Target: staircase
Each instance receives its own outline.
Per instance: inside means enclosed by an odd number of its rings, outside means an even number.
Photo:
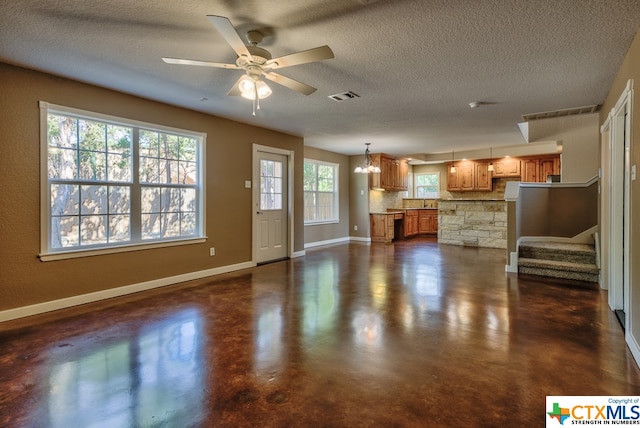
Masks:
[[[519,244],[518,263],[518,273],[527,274],[597,283],[599,282],[599,269],[596,263],[596,253],[594,245],[578,243],[552,242],[545,241],[532,241]]]

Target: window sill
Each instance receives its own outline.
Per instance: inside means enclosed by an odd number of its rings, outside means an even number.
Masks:
[[[41,262],[45,262],[70,259],[112,254],[160,248],[204,243],[207,239],[206,237],[183,240],[156,242],[145,244],[138,244],[114,247],[89,250],[75,250],[66,252],[48,253],[37,255]]]

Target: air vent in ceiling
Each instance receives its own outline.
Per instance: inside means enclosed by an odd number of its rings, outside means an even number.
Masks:
[[[589,105],[591,106],[586,106],[552,111],[536,113],[528,114],[522,116],[524,121],[529,121],[541,119],[552,118],[572,115],[593,113],[597,112],[600,106],[598,105]]]
[[[347,91],[347,92],[340,93],[331,95],[328,97],[338,102],[340,102],[346,100],[357,98],[361,97],[355,93],[351,91]]]

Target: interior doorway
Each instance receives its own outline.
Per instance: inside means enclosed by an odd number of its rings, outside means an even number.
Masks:
[[[292,202],[290,184],[291,170],[293,163],[293,153],[285,150],[254,144],[253,153],[253,259],[256,264],[261,264],[284,259],[290,257],[292,237],[293,236],[291,214]]]
[[[601,130],[603,146],[603,184],[605,188],[601,214],[604,246],[606,252],[603,256],[603,272],[605,284],[609,291],[609,306],[616,314],[623,328],[629,324],[630,262],[630,194],[631,170],[630,159],[631,113],[631,98],[633,81],[630,80]]]

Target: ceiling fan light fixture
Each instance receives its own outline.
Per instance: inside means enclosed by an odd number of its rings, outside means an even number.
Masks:
[[[272,91],[268,85],[264,81],[260,80],[255,80],[251,77],[247,75],[240,80],[238,84],[239,89],[243,98],[251,100],[256,100],[256,94],[258,99],[262,99],[266,98],[272,94]]]

